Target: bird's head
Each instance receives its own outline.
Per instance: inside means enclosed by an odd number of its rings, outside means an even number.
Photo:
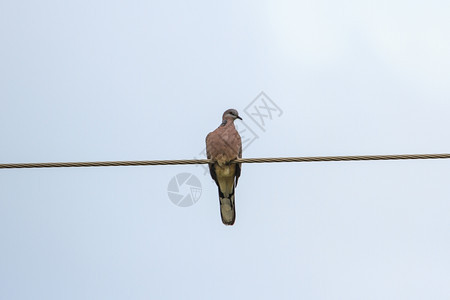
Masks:
[[[237,110],[233,109],[229,109],[225,111],[222,118],[223,120],[230,119],[233,121],[236,119],[238,119],[242,120],[242,119],[239,115]]]

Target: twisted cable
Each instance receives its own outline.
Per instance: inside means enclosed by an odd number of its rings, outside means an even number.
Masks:
[[[450,154],[401,154],[399,155],[372,155],[350,156],[327,156],[305,157],[288,157],[266,158],[242,158],[232,161],[232,163],[266,163],[289,162],[318,162],[341,161],[396,160],[421,159],[446,159],[450,158]],[[155,160],[133,161],[111,161],[89,162],[61,162],[39,163],[16,163],[0,164],[0,169],[29,168],[46,168],[69,167],[95,167],[118,166],[140,166],[163,165],[176,165],[199,164],[205,164],[213,162],[208,159],[185,159],[183,160]]]

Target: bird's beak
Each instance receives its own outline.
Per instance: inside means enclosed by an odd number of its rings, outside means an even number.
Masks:
[[[239,116],[235,117],[239,119],[241,120],[243,119]]]

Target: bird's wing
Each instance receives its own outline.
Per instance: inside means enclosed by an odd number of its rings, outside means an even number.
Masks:
[[[211,159],[212,144],[213,142],[210,138],[214,136],[214,132],[210,132],[206,137],[205,141],[206,145],[206,150],[207,158],[210,159]],[[214,164],[213,163],[209,163],[208,166],[209,166],[210,174],[212,178],[216,183],[218,186],[219,184],[217,180],[217,176],[214,168]]]
[[[240,176],[241,172],[241,163],[237,163],[239,164],[236,164],[235,179],[235,184],[237,187],[238,180]],[[238,158],[242,158],[242,145],[241,138],[238,132],[236,131],[239,138],[239,149]]]

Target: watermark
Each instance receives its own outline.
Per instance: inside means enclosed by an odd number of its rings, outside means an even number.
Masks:
[[[188,207],[193,205],[201,198],[202,188],[200,180],[194,175],[190,173],[180,173],[172,178],[169,182],[167,189],[168,196],[171,201],[176,205],[182,207]]]
[[[280,107],[262,91],[243,109],[246,116],[243,120],[234,123],[236,129],[241,137],[243,153],[251,144],[253,144],[259,137],[257,132],[265,132],[268,124],[276,118],[279,118],[283,113]],[[169,199],[176,205],[186,207],[195,204],[199,199],[201,195],[201,185],[199,179],[192,174],[188,173],[181,173],[171,179],[168,188]],[[176,181],[176,178],[181,175],[186,176],[186,174],[192,175],[188,178],[196,178],[200,192],[195,195],[199,197],[194,201],[190,201],[194,199],[193,194],[188,195],[191,190],[183,193],[176,189],[175,186],[179,189],[178,181]],[[202,159],[206,158],[206,145],[193,159]],[[195,165],[203,168],[203,176],[209,174],[209,167],[205,164]],[[186,177],[180,177],[181,181]]]
[[[259,126],[260,129],[265,132],[265,129],[268,123],[265,122],[272,120],[276,117],[280,117],[283,113],[281,109],[277,106],[275,102],[273,101],[262,91],[244,110],[247,116],[249,116],[252,121]]]

